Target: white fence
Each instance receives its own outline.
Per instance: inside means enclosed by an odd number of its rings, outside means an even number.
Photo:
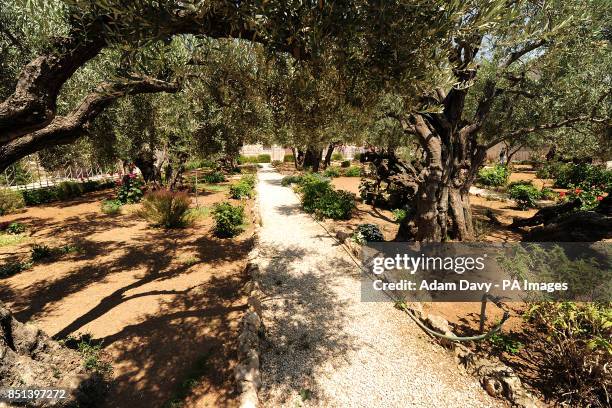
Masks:
[[[123,169],[120,165],[113,168],[103,168],[99,165],[83,166],[67,165],[60,169],[52,171],[46,170],[41,165],[37,156],[30,156],[16,164],[11,166],[0,174],[0,188],[9,188],[15,190],[33,190],[52,186],[67,181],[81,182],[120,178],[123,174]]]
[[[244,145],[240,150],[240,154],[248,157],[257,156],[261,154],[268,154],[271,156],[271,160],[276,160],[283,161],[285,155],[291,155],[293,154],[290,148],[286,148],[276,145],[270,146],[266,146],[259,144],[254,144],[252,145]],[[334,148],[334,153],[341,153],[345,159],[352,159],[356,153],[362,153],[366,150],[362,147],[352,146],[341,146],[335,149]],[[323,156],[325,155],[327,149],[324,149]]]

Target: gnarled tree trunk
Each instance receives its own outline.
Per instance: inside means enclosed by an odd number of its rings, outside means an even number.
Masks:
[[[322,149],[312,146],[308,146],[304,155],[303,168],[310,168],[314,173],[318,171],[320,166],[322,154]]]

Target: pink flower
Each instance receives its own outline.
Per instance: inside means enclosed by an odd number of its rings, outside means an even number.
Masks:
[[[137,176],[133,173],[130,173],[129,176],[130,178],[134,178]]]
[[[597,201],[602,201],[603,200],[603,196],[598,196],[596,197]]]
[[[559,196],[561,197],[565,197],[566,193],[567,192],[562,191],[560,193],[559,191]]]

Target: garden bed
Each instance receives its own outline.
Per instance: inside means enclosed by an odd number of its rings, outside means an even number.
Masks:
[[[153,227],[136,214],[139,204],[124,205],[120,214],[106,215],[100,210],[101,199],[114,197],[112,190],[90,193],[75,199],[29,208],[22,212],[2,217],[2,222],[18,221],[29,228],[22,239],[0,247],[0,263],[29,258],[32,244],[45,245],[51,248],[71,248],[1,281],[0,297],[11,309],[19,321],[35,323],[50,335],[63,338],[70,334],[89,333],[96,344],[100,343],[113,368],[114,384],[107,399],[109,406],[163,406],[174,401],[185,401],[194,406],[232,406],[237,404],[232,370],[236,360],[236,342],[239,321],[247,305],[241,289],[248,278],[245,273],[246,257],[252,246],[253,225],[252,200],[230,200],[226,188],[211,189],[201,186],[198,196],[200,218],[186,228],[167,230]],[[246,230],[230,240],[213,236],[213,221],[208,211],[214,204],[223,201],[245,203]],[[196,206],[193,193],[191,206]]]

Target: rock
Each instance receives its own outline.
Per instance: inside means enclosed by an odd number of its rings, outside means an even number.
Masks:
[[[85,369],[81,355],[77,352],[62,346],[32,324],[24,324],[16,320],[6,306],[0,301],[0,388],[11,387],[68,388],[68,398],[59,400],[52,405],[56,407],[75,406],[86,406],[94,400],[99,401],[106,389],[104,378]]]
[[[338,231],[336,233],[336,238],[342,243],[343,243],[352,236],[352,232]]]

